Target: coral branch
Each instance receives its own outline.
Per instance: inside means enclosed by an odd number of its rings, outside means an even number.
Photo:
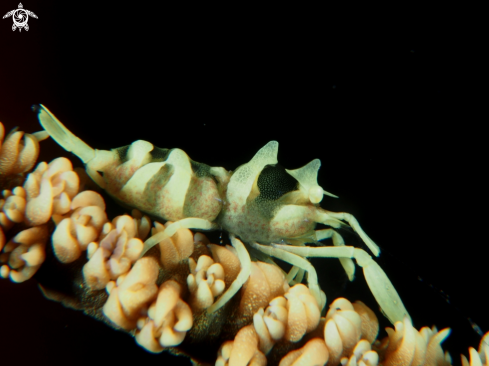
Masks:
[[[325,317],[321,317],[321,307],[310,288],[298,283],[290,288],[283,270],[273,262],[267,263],[255,260],[242,266],[251,273],[243,278],[243,286],[216,312],[206,311],[234,282],[242,270],[235,248],[213,244],[201,233],[193,233],[187,229],[178,229],[175,234],[161,241],[141,258],[145,238],[165,230],[172,223],[151,222],[149,217],[136,210],[130,215],[120,215],[109,221],[104,200],[99,193],[83,189],[85,178],[74,171],[69,159],[59,158],[49,163],[42,162],[31,172],[39,152],[39,141],[47,137],[45,133],[26,134],[15,130],[4,138],[5,130],[0,122],[0,185],[3,197],[0,201],[0,276],[20,283],[36,275],[46,297],[80,310],[135,337],[136,342],[149,352],[157,353],[165,350],[190,356],[196,365],[210,364],[237,366],[244,365],[350,365],[451,365],[451,356],[442,350],[441,344],[449,333],[449,328],[438,332],[435,327],[416,330],[408,317],[387,330],[387,338],[376,340],[379,329],[378,319],[372,310],[360,301],[353,303],[343,298],[333,300]],[[128,151],[128,160],[121,168],[127,176],[133,168],[150,160],[148,145],[135,143]],[[462,355],[462,366],[489,366],[489,332],[481,341],[479,352],[470,348],[470,362]],[[55,281],[45,281],[53,275]]]

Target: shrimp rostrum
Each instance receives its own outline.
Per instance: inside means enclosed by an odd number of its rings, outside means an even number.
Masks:
[[[355,270],[354,260],[362,268],[367,282],[382,311],[392,323],[403,320],[408,314],[395,289],[385,273],[366,251],[346,244],[336,229],[348,224],[359,236],[376,257],[380,254],[379,248],[366,234],[352,214],[327,211],[319,206],[324,195],[335,196],[323,190],[316,181],[321,160],[316,159],[301,168],[288,170],[277,164],[278,142],[272,141],[260,149],[250,161],[231,172],[221,167],[213,167],[191,160],[183,150],[177,148],[169,149],[159,148],[147,141],[137,140],[130,145],[109,151],[93,149],[70,132],[48,109],[41,105],[39,109],[39,119],[42,126],[53,139],[65,149],[77,155],[85,164],[88,175],[111,196],[128,206],[138,209],[160,220],[174,222],[145,241],[142,255],[161,241],[171,236],[180,228],[207,230],[227,230],[241,264],[241,272],[221,296],[207,311],[214,312],[231,299],[248,279],[251,269],[250,251],[254,257],[271,262],[273,257],[293,265],[286,278],[291,283],[300,282],[306,272],[308,287],[322,309],[327,299],[319,286],[316,272],[307,257],[327,257],[339,259],[348,276],[352,281]],[[308,246],[307,243],[316,243],[331,238],[334,246]],[[329,228],[315,230],[318,223],[323,224]]]

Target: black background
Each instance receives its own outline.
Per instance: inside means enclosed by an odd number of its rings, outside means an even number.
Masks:
[[[280,141],[279,162],[287,168],[297,168],[318,157],[322,161],[318,183],[341,199],[324,198],[322,207],[354,214],[368,234],[384,249],[379,261],[394,283],[418,327],[435,324],[439,329],[452,326],[452,334],[445,343],[456,362],[468,346],[478,346],[479,338],[466,319],[470,317],[486,332],[489,326],[484,296],[487,291],[487,165],[485,125],[487,121],[482,45],[476,37],[484,33],[472,10],[468,18],[461,9],[354,9],[342,10],[305,8],[197,8],[189,4],[183,9],[160,9],[149,3],[34,1],[23,2],[24,8],[34,12],[39,19],[29,18],[30,31],[11,31],[12,18],[0,20],[0,120],[8,130],[16,126],[30,133],[41,129],[30,105],[44,103],[68,128],[94,148],[111,149],[142,138],[162,147],[182,147],[192,159],[231,170],[250,160],[256,151],[270,140]],[[133,339],[81,314],[44,299],[33,281],[17,284],[0,280],[0,360],[8,362],[85,365],[90,362],[160,362],[189,364],[188,360],[164,354],[154,356],[142,350]],[[375,302],[365,289],[360,269],[355,283],[348,285],[340,268],[334,277],[320,271],[321,281],[329,300],[341,295],[365,301],[375,309]],[[58,156],[70,156],[51,141],[41,142],[41,158],[48,161]],[[15,1],[3,1],[0,6],[2,15],[18,6]],[[317,268],[335,268],[334,260],[315,261]],[[75,156],[70,160],[81,166]]]

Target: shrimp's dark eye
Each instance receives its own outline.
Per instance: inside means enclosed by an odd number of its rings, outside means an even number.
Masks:
[[[288,173],[286,171],[280,164],[276,164],[274,165],[267,165],[261,172],[257,181],[257,185],[260,192],[258,199],[261,200],[277,200],[285,194],[298,189],[298,181]]]

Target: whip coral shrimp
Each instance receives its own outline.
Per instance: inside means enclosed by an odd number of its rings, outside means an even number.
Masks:
[[[324,195],[331,195],[318,185],[316,177],[321,163],[317,158],[301,168],[290,170],[285,169],[277,162],[278,142],[271,141],[259,150],[251,161],[230,172],[221,167],[213,167],[191,160],[183,150],[159,148],[147,141],[139,140],[130,145],[109,151],[93,149],[70,132],[48,109],[41,105],[39,109],[39,122],[53,139],[65,149],[74,153],[84,162],[88,175],[111,196],[127,205],[165,221],[174,222],[145,241],[142,255],[163,240],[169,238],[180,228],[207,230],[222,228],[228,232],[241,264],[241,270],[236,279],[207,311],[215,312],[235,295],[249,276],[251,269],[251,262],[247,247],[254,248],[268,258],[278,258],[294,266],[287,278],[292,282],[300,270],[306,272],[309,289],[322,309],[326,302],[324,293],[320,290],[315,270],[306,257],[338,257],[351,280],[355,270],[352,258],[363,268],[367,283],[383,311],[392,323],[409,316],[393,286],[382,269],[364,250],[344,245],[344,241],[335,229],[347,224],[358,234],[375,256],[380,254],[379,248],[362,229],[352,214],[331,212],[321,208],[319,204]],[[311,247],[304,244],[317,242],[331,237],[335,247]],[[325,224],[331,228],[315,231],[316,223]]]
[[[0,184],[2,191],[0,202],[0,276],[19,283],[36,278],[45,297],[78,310],[132,336],[146,352],[137,359],[165,351],[190,357],[194,365],[332,365],[363,363],[370,366],[396,364],[449,365],[452,359],[439,347],[451,330],[425,327],[417,330],[384,272],[364,250],[345,245],[339,229],[348,228],[356,232],[375,256],[380,250],[350,214],[327,211],[318,205],[324,195],[335,196],[323,190],[316,181],[320,163],[317,159],[299,169],[287,170],[277,163],[278,142],[271,141],[258,151],[252,159],[232,172],[193,161],[180,149],[159,149],[144,140],[110,151],[94,150],[68,131],[45,107],[40,107],[39,117],[46,131],[24,135],[14,131],[6,136],[0,123]],[[329,310],[324,309],[326,300],[319,286],[315,269],[309,261],[310,257],[338,257],[350,280],[354,275],[353,258],[363,268],[367,282],[384,313],[395,325],[395,329],[387,328],[387,337],[378,342],[379,323],[376,314],[360,301],[353,303],[342,297],[329,302]],[[76,170],[65,157],[35,165],[40,143],[48,134],[68,150],[75,152],[86,165],[86,171]],[[134,207],[132,213],[111,217],[103,196],[90,189],[89,176],[124,206]],[[470,365],[487,365],[489,348],[487,334],[481,341],[479,351],[470,350]],[[191,232],[189,228],[207,231],[218,229],[228,231],[231,245],[214,244],[201,232]],[[106,347],[101,357],[114,361],[110,348],[120,348],[120,339],[111,345],[102,337],[89,339]],[[274,262],[274,257],[291,264],[288,274]],[[334,245],[330,247],[320,243],[329,237]],[[19,327],[15,318],[9,332]],[[301,283],[306,274],[307,286]],[[116,333],[107,337],[115,340]]]

